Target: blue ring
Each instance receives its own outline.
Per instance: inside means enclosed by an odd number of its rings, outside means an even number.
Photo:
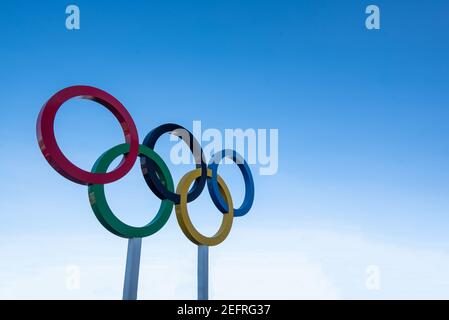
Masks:
[[[239,209],[234,209],[234,217],[241,217],[248,213],[252,206],[254,199],[255,192],[254,191],[254,181],[249,167],[247,163],[241,155],[235,151],[230,149],[224,149],[213,156],[208,166],[208,167],[212,172],[212,178],[207,180],[208,189],[212,199],[217,208],[223,213],[225,214],[230,211],[227,204],[220,192],[217,180],[217,174],[218,166],[221,160],[226,157],[233,160],[238,166],[244,178],[245,186],[245,196],[242,204]]]

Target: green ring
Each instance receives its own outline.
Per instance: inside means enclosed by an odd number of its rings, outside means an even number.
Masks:
[[[93,211],[100,223],[109,231],[118,236],[125,238],[141,238],[149,236],[157,232],[165,225],[169,218],[173,208],[173,203],[169,200],[163,200],[157,214],[152,221],[142,227],[135,227],[126,224],[116,217],[108,205],[105,194],[103,184],[93,184],[88,187],[89,200]],[[172,192],[174,191],[174,183],[168,167],[158,154],[149,148],[143,145],[139,145],[139,155],[143,155],[152,160],[158,169],[158,175],[167,189]],[[130,146],[125,143],[116,146],[105,152],[95,163],[92,169],[92,173],[106,173],[110,165],[116,158],[129,152]]]

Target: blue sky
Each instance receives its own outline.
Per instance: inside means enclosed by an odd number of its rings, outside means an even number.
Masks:
[[[37,280],[50,278],[69,264],[82,265],[88,275],[103,273],[99,256],[122,267],[127,241],[113,237],[99,225],[89,207],[86,188],[63,179],[46,162],[38,149],[34,127],[39,109],[52,94],[68,85],[83,84],[100,87],[118,98],[134,117],[141,140],[154,126],[172,121],[191,128],[193,120],[201,120],[204,128],[273,128],[279,130],[279,172],[273,176],[255,176],[256,199],[252,212],[236,221],[229,240],[216,249],[218,261],[233,254],[245,260],[248,269],[273,256],[272,274],[280,269],[274,261],[285,261],[290,267],[286,274],[313,274],[298,278],[298,289],[290,291],[278,283],[272,284],[279,296],[266,288],[247,293],[248,299],[262,291],[261,297],[305,297],[314,288],[318,297],[354,298],[429,297],[449,297],[449,279],[441,266],[449,265],[449,169],[449,109],[449,39],[446,1],[167,1],[74,1],[81,9],[81,30],[69,31],[65,29],[65,1],[30,2],[4,0],[0,14],[2,117],[1,199],[0,253],[9,258],[9,265],[0,265],[2,296],[23,297],[22,287],[33,293],[29,297],[76,297],[57,286],[51,293],[40,288]],[[122,141],[120,129],[112,116],[94,103],[74,100],[61,109],[55,127],[61,147],[76,164],[88,170],[101,153]],[[145,186],[137,166],[128,176],[107,188],[114,209],[130,223],[143,224],[150,218],[144,213],[158,208],[158,202]],[[143,256],[152,254],[150,247],[166,252],[176,247],[169,259],[185,259],[185,265],[194,264],[194,247],[184,238],[173,216],[160,234],[145,240]],[[205,232],[214,232],[220,221],[220,214],[205,216],[200,213],[214,210],[206,192],[191,208],[194,221]],[[186,288],[193,286],[193,272],[173,282],[173,291],[154,293],[151,288],[141,290],[145,297],[189,297],[190,291],[176,286],[186,276]],[[116,285],[102,291],[90,286],[76,293],[81,297],[119,298],[122,277],[118,268]],[[364,272],[367,265],[379,265],[383,276],[382,289],[374,292],[364,289]],[[365,7],[373,3],[381,8],[381,31],[368,31],[365,27]],[[227,168],[222,173],[238,203],[244,186],[236,168]],[[226,282],[217,275],[215,297],[230,297]],[[169,164],[177,180],[186,169]],[[255,237],[245,251],[248,234]],[[161,259],[147,263],[168,264],[172,263]],[[26,286],[39,287],[35,292]],[[407,281],[418,278],[415,284]]]

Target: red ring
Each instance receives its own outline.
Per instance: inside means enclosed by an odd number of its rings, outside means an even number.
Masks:
[[[85,185],[94,184],[105,184],[113,182],[125,176],[132,168],[138,156],[139,141],[136,127],[131,116],[124,106],[115,98],[106,92],[97,88],[88,86],[72,86],[61,90],[52,96],[42,108],[39,114],[37,122],[37,136],[40,148],[45,158],[53,168],[66,178],[74,182]],[[56,114],[64,102],[76,97],[91,100],[99,103],[111,111],[120,123],[124,133],[126,143],[130,145],[129,153],[125,156],[117,168],[110,172],[106,173],[92,173],[84,170],[76,166],[66,158],[57,144],[54,132],[54,122]]]

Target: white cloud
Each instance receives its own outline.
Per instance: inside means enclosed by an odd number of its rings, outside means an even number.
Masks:
[[[363,299],[392,298],[449,298],[449,277],[445,274],[449,267],[449,254],[437,250],[412,248],[365,239],[361,234],[350,231],[341,232],[325,230],[299,229],[246,229],[236,226],[228,240],[218,247],[210,248],[210,297],[216,299],[344,299],[359,298]],[[12,299],[16,298],[35,299],[121,299],[126,248],[126,240],[102,234],[95,238],[62,236],[58,242],[43,237],[35,236],[11,243],[1,240],[0,252],[3,262],[0,266],[0,298]],[[196,248],[180,235],[169,232],[144,240],[139,291],[139,299],[196,299]],[[380,273],[380,289],[372,291],[366,285],[366,268],[371,265],[377,266]],[[80,290],[69,290],[66,285],[68,275],[65,268],[70,265],[78,266],[80,273]]]

